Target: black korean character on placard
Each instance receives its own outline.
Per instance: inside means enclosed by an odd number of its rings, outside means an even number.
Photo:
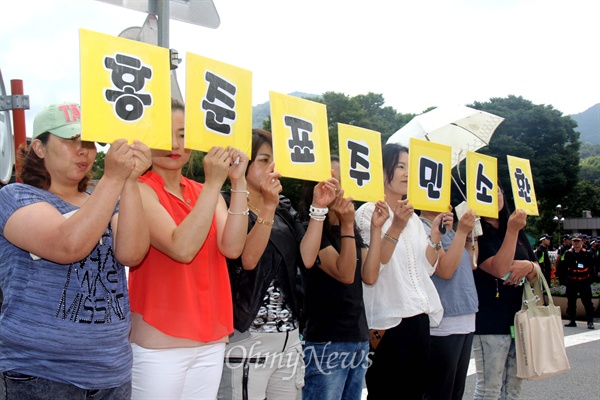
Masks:
[[[291,151],[291,161],[297,163],[315,163],[315,155],[311,152],[314,148],[314,143],[309,136],[312,132],[313,126],[311,122],[287,115],[283,117],[285,126],[289,127],[291,132],[291,139],[288,140],[288,147]]]
[[[443,164],[422,156],[419,160],[419,186],[427,191],[428,198],[433,199],[439,199],[441,196],[442,181],[443,173]]]
[[[204,101],[202,101],[201,108],[206,111],[205,118],[205,124],[206,128],[219,134],[228,135],[232,132],[231,125],[236,121],[235,102],[235,96],[237,89],[235,85],[221,77],[216,75],[207,70],[205,74],[205,79],[208,85]],[[231,121],[226,123],[225,120]]]
[[[494,186],[492,181],[484,174],[484,167],[483,163],[478,163],[476,179],[476,199],[483,203],[492,204],[493,199],[490,193]]]
[[[516,168],[515,172],[515,176],[516,182],[518,189],[518,197],[522,198],[528,203],[532,203],[531,192],[531,185],[527,177],[520,168]]]
[[[361,187],[370,181],[370,176],[369,169],[370,165],[368,157],[370,152],[368,146],[359,143],[348,139],[347,143],[347,147],[350,152],[350,170],[349,174],[351,178],[355,180],[357,185]],[[362,168],[358,169],[359,164]]]
[[[104,64],[107,69],[112,70],[111,77],[111,81],[118,90],[109,89],[105,89],[105,98],[110,102],[114,103],[114,110],[118,117],[126,121],[132,122],[141,118],[144,112],[144,108],[149,106],[153,103],[151,94],[144,93],[140,93],[144,88],[147,80],[152,77],[152,71],[151,67],[143,65],[141,60],[135,57],[117,53],[114,58],[108,57],[104,57]]]

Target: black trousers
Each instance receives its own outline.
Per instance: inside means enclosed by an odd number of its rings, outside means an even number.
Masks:
[[[368,400],[397,398],[421,400],[426,388],[427,366],[430,346],[429,337],[429,317],[425,313],[408,318],[403,318],[400,324],[386,331],[375,352],[371,354],[371,363],[366,374],[366,382],[368,394]]]
[[[465,388],[465,383],[470,359],[474,333],[467,334],[458,334],[446,336],[431,336],[430,341],[430,352],[428,370],[429,372],[426,392],[423,398],[425,400],[462,400]]]
[[[566,285],[567,307],[567,314],[571,322],[576,320],[576,308],[578,295],[581,295],[581,301],[585,308],[587,322],[593,322],[593,315],[594,309],[592,301],[591,287],[591,283],[589,280],[579,281],[569,280]]]

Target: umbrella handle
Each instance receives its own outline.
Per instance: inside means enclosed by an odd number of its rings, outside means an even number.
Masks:
[[[467,199],[464,193],[461,188],[456,181],[454,177],[454,176],[451,175],[451,177],[453,181],[456,185],[456,186],[463,197],[463,198],[466,202]],[[460,175],[460,172],[459,173]],[[461,181],[462,183],[462,180]],[[464,185],[464,182],[463,183]]]

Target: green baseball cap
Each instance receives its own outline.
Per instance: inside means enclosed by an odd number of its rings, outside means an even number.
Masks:
[[[71,102],[63,102],[49,105],[37,114],[34,120],[33,127],[32,141],[45,132],[49,132],[63,139],[73,139],[81,134],[81,113],[79,104]]]

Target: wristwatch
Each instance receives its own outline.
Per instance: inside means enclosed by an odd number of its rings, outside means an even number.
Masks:
[[[433,248],[437,251],[441,248],[441,241],[437,243],[434,244],[431,239],[431,237],[429,234],[427,237],[427,242],[429,246]]]

